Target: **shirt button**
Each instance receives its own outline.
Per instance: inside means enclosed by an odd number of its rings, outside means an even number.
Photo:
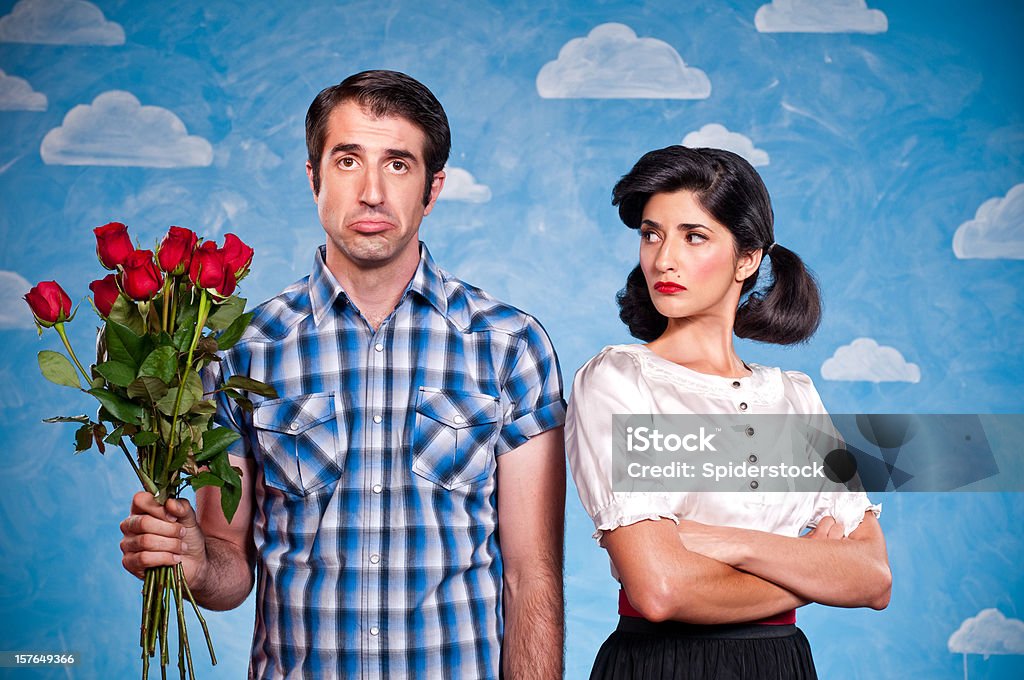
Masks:
[[[378,424],[382,422],[382,416],[378,415],[374,415],[376,416],[373,416],[373,421]]]
[[[745,428],[745,434],[749,437],[753,437],[755,433],[755,431],[753,427],[749,426]]]
[[[372,554],[369,559],[372,565],[373,564],[378,564],[380,561],[380,556],[376,554]]]
[[[378,484],[374,484],[372,488],[373,493],[378,494],[382,493],[382,485]]]
[[[741,387],[741,383],[738,381],[733,381],[732,383],[732,387],[737,389]]]
[[[375,351],[380,352],[382,352],[384,347],[381,343],[377,343],[374,347]]]
[[[374,626],[370,628],[370,634],[374,636],[377,636],[379,632],[379,628],[375,626]]]
[[[460,424],[464,422],[464,417],[460,415],[455,415],[453,419],[454,423]]]
[[[295,431],[299,429],[299,423],[295,422],[294,422],[289,425],[289,429],[293,431]]]
[[[757,489],[759,485],[757,481],[755,480],[756,481],[751,481],[749,485],[751,489]]]
[[[755,463],[758,459],[756,455],[751,453],[748,457],[748,461],[751,463]]]
[[[747,403],[745,402],[741,402],[738,406],[740,411],[746,411],[748,407]]]

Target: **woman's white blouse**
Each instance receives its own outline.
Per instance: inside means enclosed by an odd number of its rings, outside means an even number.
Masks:
[[[751,364],[751,377],[731,378],[701,374],[657,356],[643,344],[608,346],[576,373],[566,419],[566,449],[573,476],[583,505],[597,527],[593,538],[600,540],[603,532],[648,519],[693,520],[707,524],[765,531],[795,537],[827,515],[843,525],[846,536],[858,527],[868,509],[878,516],[882,506],[871,504],[864,492],[617,492],[612,490],[613,414],[825,414],[825,409],[809,377],[803,373]]]

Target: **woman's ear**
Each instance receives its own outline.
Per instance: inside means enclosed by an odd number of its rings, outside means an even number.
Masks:
[[[743,254],[737,258],[735,276],[736,281],[742,282],[757,272],[762,260],[763,253],[763,249],[756,249]]]

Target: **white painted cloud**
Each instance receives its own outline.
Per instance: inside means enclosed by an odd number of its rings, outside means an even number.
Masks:
[[[34,91],[32,87],[27,80],[14,76],[8,75],[0,68],[0,110],[11,111],[15,110],[34,111],[45,111],[47,107],[47,98],[44,94]]]
[[[490,200],[492,195],[489,187],[478,183],[470,172],[460,168],[449,166],[445,166],[446,175],[445,182],[438,200],[448,200],[475,203],[484,203]]]
[[[887,17],[882,11],[868,8],[865,0],[775,0],[758,8],[755,17],[755,25],[758,31],[763,33],[784,32],[813,33],[882,33],[887,31],[888,25]]]
[[[29,329],[34,328],[33,317],[23,297],[33,285],[17,273],[12,271],[0,270],[0,329]]]
[[[168,168],[211,165],[213,155],[211,144],[201,137],[189,135],[182,121],[171,111],[157,106],[142,106],[137,98],[129,92],[114,90],[100,94],[90,105],[77,105],[65,116],[62,126],[51,130],[43,139],[40,152],[45,163],[56,165],[81,165],[134,166]]]
[[[960,225],[953,238],[953,251],[958,259],[1024,259],[1024,184],[1017,184],[1002,198],[993,198],[986,201],[977,209],[974,219]]]
[[[721,149],[731,151],[743,157],[753,166],[767,166],[770,162],[770,158],[767,152],[756,147],[750,138],[740,133],[730,131],[722,125],[717,123],[711,123],[705,125],[696,131],[692,131],[686,135],[682,141],[683,145],[691,148],[704,147]]]
[[[0,42],[70,45],[100,45],[105,46],[122,45],[126,42],[123,28],[115,22],[108,21],[98,6],[83,0],[21,0],[9,14],[0,18]]]
[[[981,654],[987,656],[994,654],[1024,654],[1024,621],[1008,618],[995,608],[988,608],[979,612],[977,616],[966,619],[950,637],[947,644],[950,652],[962,654]]]
[[[544,64],[537,76],[537,90],[542,98],[638,98],[705,99],[711,94],[711,82],[701,69],[687,66],[676,50],[666,42],[652,38],[639,38],[630,27],[617,23],[605,23],[594,28],[587,37],[572,39],[561,48],[557,60]]]
[[[916,383],[920,381],[920,370],[918,365],[907,362],[899,351],[892,347],[879,345],[874,339],[862,337],[856,339],[848,345],[837,348],[833,355],[822,364],[821,371],[823,378],[830,380],[884,382],[905,382]]]

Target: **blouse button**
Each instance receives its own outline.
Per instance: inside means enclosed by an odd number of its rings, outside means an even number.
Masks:
[[[732,387],[737,389],[741,387],[741,383],[738,381],[733,381],[732,383]]]
[[[746,411],[748,407],[747,403],[745,402],[741,402],[738,406],[741,411]]]
[[[755,481],[757,480],[751,481],[749,485],[751,489],[757,489],[759,485],[757,481]]]
[[[758,459],[756,455],[751,453],[748,457],[748,461],[751,463],[756,463]]]

